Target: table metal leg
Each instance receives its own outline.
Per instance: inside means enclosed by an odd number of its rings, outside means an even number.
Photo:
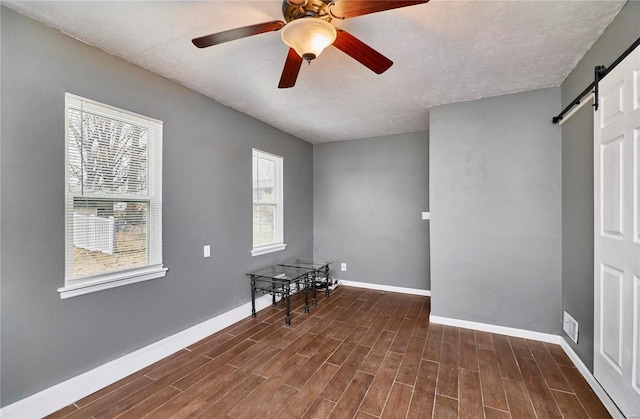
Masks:
[[[255,318],[256,316],[255,304],[256,286],[256,282],[254,277],[251,277],[251,290],[252,308],[252,312],[251,317]]]
[[[272,306],[275,307],[276,307],[276,285],[272,280]]]
[[[315,269],[311,275],[310,273],[311,278],[312,294],[312,305],[315,307],[317,303],[316,300],[316,283],[317,277]]]
[[[305,275],[305,279],[303,282],[304,289],[305,307],[304,311],[305,313],[309,313],[309,302],[308,291],[309,287],[308,285],[309,279],[309,275]]]
[[[290,314],[290,285],[286,284],[284,288],[284,291],[286,295],[286,313],[285,322],[286,326],[290,326],[291,325]]]
[[[329,266],[327,265],[326,264],[324,272],[326,283],[326,287],[325,296],[328,298],[330,295],[329,282]]]

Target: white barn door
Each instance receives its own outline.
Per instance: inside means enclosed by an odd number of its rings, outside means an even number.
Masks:
[[[594,117],[594,139],[595,261],[595,300],[594,375],[627,418],[640,418],[640,75],[640,46],[600,81],[599,98],[600,106]]]

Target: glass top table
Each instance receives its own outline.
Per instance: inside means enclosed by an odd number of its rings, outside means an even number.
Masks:
[[[298,292],[303,289],[305,294],[305,313],[309,313],[308,298],[308,291],[311,281],[315,279],[314,270],[310,268],[281,265],[267,267],[253,272],[245,274],[251,278],[252,313],[252,317],[256,317],[255,304],[255,297],[257,292],[272,295],[272,305],[276,306],[276,295],[281,295],[286,304],[286,314],[285,321],[286,325],[290,325],[290,297],[292,293],[292,287]]]
[[[316,260],[309,258],[295,258],[279,265],[282,266],[287,266],[313,270],[314,276],[312,283],[313,305],[314,307],[316,304],[316,285],[317,281],[320,277],[324,277],[326,282],[325,295],[328,298],[330,294],[328,281],[329,279],[329,265],[333,263],[333,261]]]

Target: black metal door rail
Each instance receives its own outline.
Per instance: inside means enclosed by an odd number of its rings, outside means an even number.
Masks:
[[[603,78],[628,56],[634,49],[640,45],[640,37],[635,42],[616,59],[608,68],[604,66],[596,66],[594,69],[594,81],[584,90],[564,109],[556,116],[552,120],[553,123],[559,123],[572,108],[580,104],[583,98],[592,92],[594,92],[594,102],[592,106],[594,106],[595,110],[598,110],[598,87],[599,81]]]

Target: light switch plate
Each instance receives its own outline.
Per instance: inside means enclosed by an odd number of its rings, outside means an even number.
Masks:
[[[203,249],[204,255],[205,259],[206,258],[210,257],[210,245],[204,245],[204,251]]]
[[[430,218],[430,212],[422,212],[422,220],[429,220]]]

